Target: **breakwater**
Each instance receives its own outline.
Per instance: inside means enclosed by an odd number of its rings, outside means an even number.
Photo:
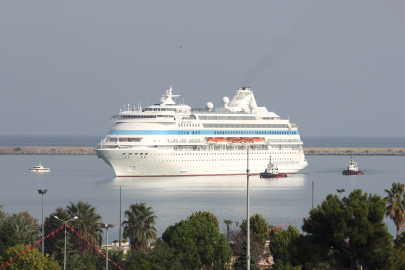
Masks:
[[[95,152],[93,151],[93,147],[77,147],[59,146],[55,147],[51,146],[0,146],[0,154],[25,155],[95,155]],[[371,148],[327,147],[304,147],[304,151],[305,155],[351,155],[349,154],[358,155],[405,155],[405,148]]]

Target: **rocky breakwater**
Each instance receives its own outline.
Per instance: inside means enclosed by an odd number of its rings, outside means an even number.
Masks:
[[[93,147],[63,147],[59,146],[55,147],[49,146],[0,146],[0,154],[8,154],[17,155],[21,154],[36,155],[95,155],[95,152],[93,151]],[[405,155],[405,148],[337,148],[331,147],[327,148],[321,147],[303,147],[305,155],[351,155],[349,154],[358,155]]]
[[[322,147],[303,147],[305,155],[361,155],[391,155],[389,156],[396,155],[405,155],[405,148],[340,148],[330,147],[326,148]]]
[[[17,155],[21,154],[32,155],[95,155],[95,152],[93,151],[93,147],[65,147],[57,146],[59,147],[45,146],[0,146],[0,154],[10,154]]]

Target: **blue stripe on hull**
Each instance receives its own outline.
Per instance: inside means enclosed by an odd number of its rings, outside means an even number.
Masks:
[[[231,136],[246,135],[299,135],[299,131],[286,131],[264,130],[255,131],[237,130],[231,130],[233,131],[225,130],[198,130],[192,131],[188,130],[111,130],[107,135],[227,135]]]

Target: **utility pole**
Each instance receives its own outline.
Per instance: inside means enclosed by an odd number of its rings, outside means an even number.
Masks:
[[[48,190],[47,189],[43,190],[38,190],[38,192],[41,196],[42,194],[42,240],[45,236],[44,235],[44,206],[43,201],[44,203],[44,197],[43,195],[47,193]],[[44,257],[44,240],[43,239],[42,241],[42,254]]]
[[[120,188],[120,221],[119,225],[120,223],[119,230],[119,246],[121,246],[121,229],[122,225],[121,214],[121,185]]]
[[[314,207],[314,181],[312,181],[312,210]]]
[[[249,166],[249,146],[247,146],[247,171],[246,169],[247,175],[247,251],[246,255],[247,263],[247,270],[250,270],[250,227],[249,208],[249,175],[250,177],[249,171],[250,173]]]

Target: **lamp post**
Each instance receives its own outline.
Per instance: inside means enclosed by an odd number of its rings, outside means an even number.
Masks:
[[[100,224],[101,229],[102,228],[105,228],[106,230],[106,270],[108,270],[108,228],[113,228],[117,225],[115,224]]]
[[[340,201],[342,198],[342,193],[346,191],[346,189],[337,189],[337,192],[340,193]]]
[[[66,270],[66,225],[68,221],[69,223],[69,221],[77,219],[78,217],[76,216],[69,220],[65,221],[60,219],[56,216],[53,216],[57,219],[65,223],[65,235],[64,250],[64,270]]]
[[[247,171],[246,169],[247,175],[247,251],[246,255],[247,265],[247,270],[250,270],[250,227],[249,208],[249,175],[250,177],[249,171],[250,173],[249,166],[249,146],[247,146]]]
[[[41,196],[42,194],[42,239],[44,239],[44,208],[43,199],[43,195],[47,193],[48,190],[46,189],[44,190],[38,190],[38,192]],[[44,240],[42,240],[42,254],[44,257]]]

